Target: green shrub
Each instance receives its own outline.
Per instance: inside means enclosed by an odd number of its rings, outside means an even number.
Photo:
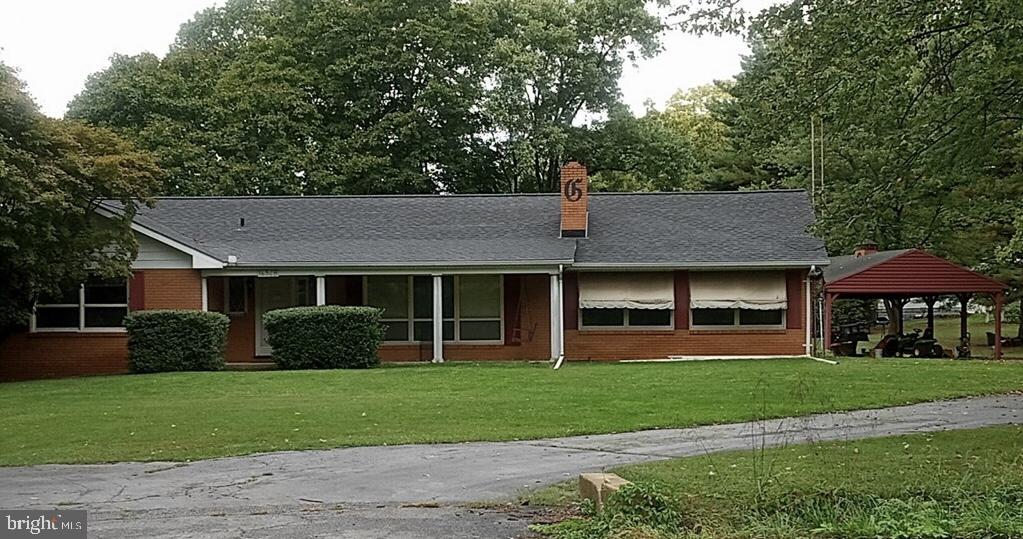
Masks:
[[[128,332],[129,359],[132,372],[143,373],[179,371],[223,370],[227,332],[230,322],[225,314],[192,310],[150,310],[131,312],[124,321]]]
[[[286,369],[367,368],[379,365],[378,349],[384,334],[384,329],[380,322],[381,310],[367,307],[318,306],[289,308],[271,311],[264,315],[264,326],[267,332],[267,340],[272,348],[272,357],[279,367]]]

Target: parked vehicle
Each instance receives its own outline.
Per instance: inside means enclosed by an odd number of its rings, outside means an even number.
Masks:
[[[907,334],[888,334],[879,343],[877,347],[881,349],[881,357],[919,357],[936,358],[944,356],[944,348],[933,338],[933,331],[929,328],[922,333],[919,329]]]

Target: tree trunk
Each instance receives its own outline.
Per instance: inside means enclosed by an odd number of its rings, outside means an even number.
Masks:
[[[1019,323],[1017,330],[1017,338],[1023,339],[1023,296],[1021,296],[1020,301]]]
[[[885,299],[883,302],[889,320],[886,329],[886,334],[889,335],[897,334],[899,330],[899,321],[898,319],[900,315],[899,310],[892,300]]]

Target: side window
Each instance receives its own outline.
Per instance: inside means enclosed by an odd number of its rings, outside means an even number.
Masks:
[[[53,331],[80,331],[118,329],[124,327],[124,319],[128,312],[128,289],[127,282],[123,280],[104,280],[96,279],[74,288],[70,289],[55,297],[44,297],[36,306],[33,323],[34,330]]]

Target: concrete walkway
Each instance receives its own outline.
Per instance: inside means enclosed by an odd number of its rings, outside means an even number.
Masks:
[[[264,454],[187,463],[125,463],[102,465],[50,465],[0,469],[0,507],[89,509],[91,537],[163,536],[230,537],[512,537],[525,531],[527,519],[501,512],[472,510],[459,506],[464,502],[504,499],[528,489],[576,477],[577,473],[639,462],[722,451],[820,441],[851,439],[1023,423],[1023,395],[1008,395],[946,401],[875,410],[826,414],[750,423],[526,441],[372,447]]]

